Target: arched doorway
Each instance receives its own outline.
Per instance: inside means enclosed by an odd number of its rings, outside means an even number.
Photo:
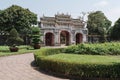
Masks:
[[[70,40],[70,35],[68,31],[61,31],[60,36],[60,44],[65,45],[69,45],[70,43],[69,44]]]
[[[83,39],[83,35],[81,33],[77,33],[76,36],[76,44],[82,43]]]
[[[46,32],[45,39],[45,45],[48,46],[54,46],[54,37],[53,33],[48,32],[47,34]]]

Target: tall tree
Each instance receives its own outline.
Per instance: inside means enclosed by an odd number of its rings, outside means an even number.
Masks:
[[[23,31],[25,30],[23,29],[29,29],[31,25],[37,24],[37,15],[32,12],[28,9],[25,9],[21,7],[16,5],[12,5],[12,6],[6,9],[1,12],[0,13],[0,29],[2,29],[4,31],[9,31],[14,27],[19,33]]]
[[[99,11],[95,11],[97,12],[93,12],[88,15],[87,27],[89,32],[89,35],[101,35],[101,37],[105,38],[105,34],[106,35],[108,31],[111,26],[111,21],[108,20],[106,16],[105,16],[103,12]]]
[[[112,27],[110,32],[110,36],[112,40],[120,40],[120,34],[119,36],[120,32],[120,17],[115,23],[113,27]]]
[[[0,9],[0,16],[2,12]],[[0,29],[1,32],[1,28]],[[1,24],[0,26],[1,27]]]

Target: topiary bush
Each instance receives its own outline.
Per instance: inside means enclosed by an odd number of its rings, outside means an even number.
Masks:
[[[41,59],[46,56],[57,54],[58,54],[63,51],[63,48],[55,48],[57,49],[49,48],[42,48],[41,50],[37,51],[34,55],[35,60],[38,65],[40,60],[41,62],[40,58]]]
[[[102,65],[104,64],[91,64],[87,63],[83,64],[77,63],[72,63],[64,61],[53,60],[45,59],[47,58],[43,58],[39,61],[39,65],[40,69],[47,71],[56,73],[57,74],[61,74],[68,77],[77,77],[82,78],[80,77],[89,78],[120,78],[120,71],[119,73],[120,67],[119,69],[120,65],[120,64],[104,65],[106,64]]]
[[[109,63],[105,63],[103,62],[105,61],[101,61],[101,58],[100,58],[101,62],[97,61],[99,62],[94,62],[91,60],[91,61],[93,62],[89,62],[90,61],[89,59],[88,62],[87,62],[82,61],[82,59],[81,60],[80,62],[75,60],[76,61],[73,61],[76,57],[74,59],[70,58],[75,56],[70,54],[66,54],[60,53],[65,49],[60,48],[58,49],[54,49],[42,48],[42,49],[38,51],[34,54],[35,58],[35,61],[40,68],[41,69],[48,72],[52,72],[58,75],[60,75],[71,78],[79,78],[77,79],[84,78],[95,78],[95,79],[96,80],[96,78],[100,78],[99,80],[104,80],[104,78],[113,79],[113,80],[118,79],[120,78],[120,60],[116,62],[117,61],[112,61]],[[99,59],[99,57],[102,57],[102,56],[94,56],[93,58],[92,54],[89,58],[94,60],[95,57],[97,57],[97,59]],[[85,56],[81,56],[80,58],[83,58],[86,56],[85,54]],[[66,55],[69,57],[64,57]],[[106,58],[103,57],[102,60]],[[70,56],[68,55],[71,55],[71,57]],[[110,60],[112,59],[111,57]],[[78,56],[77,54],[76,56]],[[109,56],[108,57],[109,59]]]
[[[34,49],[40,49],[41,46],[40,45],[41,40],[40,37],[41,36],[40,32],[40,28],[38,27],[32,27],[32,34],[31,38],[32,36],[32,41]]]
[[[15,28],[11,29],[11,30],[9,34],[9,36],[7,40],[7,45],[11,47],[9,48],[11,52],[17,52],[18,51],[18,47],[15,47],[23,43],[23,39],[19,37],[19,34]]]
[[[9,34],[9,36],[7,40],[7,44],[8,46],[19,45],[23,43],[23,39],[19,37],[19,34],[15,28],[11,29],[11,30]]]

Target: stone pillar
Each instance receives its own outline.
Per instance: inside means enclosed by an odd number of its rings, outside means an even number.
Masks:
[[[87,35],[85,34],[83,34],[83,42],[87,42]]]
[[[87,36],[88,32],[87,28],[86,28],[82,30],[83,34],[83,42],[87,42]]]
[[[42,28],[41,31],[42,36],[40,38],[42,42],[41,41],[41,46],[45,46],[45,37],[44,30]]]
[[[71,44],[75,44],[75,31],[72,31],[71,34]]]
[[[55,36],[54,40],[55,38],[55,46],[59,46],[60,44],[60,39],[59,41],[60,37],[58,30],[56,30],[55,33],[54,38]]]
[[[41,41],[41,46],[45,46],[45,35],[44,35],[40,37],[42,42]]]

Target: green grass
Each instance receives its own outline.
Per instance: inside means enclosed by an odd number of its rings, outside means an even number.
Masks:
[[[22,45],[23,46],[17,46],[19,47],[19,51],[17,52],[10,52],[9,47],[7,46],[0,46],[0,56],[6,56],[20,54],[29,53],[33,53],[37,51],[38,50],[35,50],[31,47],[30,46],[26,46]]]
[[[9,47],[7,46],[0,46],[0,52],[5,52],[9,51]]]
[[[74,63],[83,64],[87,63],[92,64],[107,64],[120,63],[120,56],[107,56],[93,55],[85,55],[71,54],[64,54],[60,53],[62,54],[58,54],[47,56],[44,58],[50,60],[51,60],[51,59],[56,61],[60,61]]]

